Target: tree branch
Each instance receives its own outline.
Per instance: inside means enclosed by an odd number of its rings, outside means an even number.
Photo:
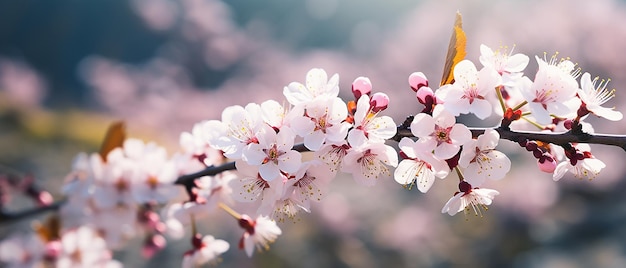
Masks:
[[[571,132],[559,133],[532,132],[516,131],[501,127],[495,128],[499,133],[501,138],[515,142],[525,139],[539,141],[560,145],[564,145],[570,143],[583,143],[609,145],[619,147],[626,151],[626,136],[622,135],[592,134],[581,133],[575,134]],[[193,181],[197,178],[204,176],[213,176],[227,170],[235,170],[234,162],[230,162],[219,166],[212,166],[198,172],[181,176],[176,182],[176,184],[183,185],[189,190],[193,187]],[[414,137],[410,130],[410,123],[413,117],[409,116],[406,121],[397,127],[397,134],[390,139],[398,142],[404,137]],[[473,137],[475,138],[484,133],[484,131],[491,128],[470,128]],[[302,144],[295,145],[293,149],[302,152],[309,150]]]
[[[25,210],[14,212],[0,211],[0,224],[4,224],[20,220],[46,212],[51,211],[55,211],[59,209],[65,202],[65,200],[60,200],[46,206],[42,206],[31,208]]]
[[[523,139],[540,141],[559,145],[563,145],[569,143],[580,143],[597,144],[615,146],[619,147],[626,151],[626,136],[622,135],[596,134],[588,134],[584,133],[576,134],[570,131],[562,133],[531,132],[519,131],[515,131],[501,127],[494,128],[500,134],[500,138],[512,141],[517,142]],[[397,141],[404,137],[414,137],[409,128],[405,128],[399,125],[397,134],[391,139]],[[475,138],[484,133],[485,130],[490,128],[469,128],[474,138]]]

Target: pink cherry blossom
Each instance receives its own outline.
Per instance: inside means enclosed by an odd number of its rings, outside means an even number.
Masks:
[[[444,206],[441,213],[447,213],[452,216],[459,212],[463,211],[467,214],[473,212],[478,216],[482,216],[482,210],[486,210],[488,205],[491,205],[494,198],[499,192],[495,190],[482,188],[473,188],[469,183],[462,181],[459,185],[460,191],[455,194]]]
[[[124,151],[128,158],[132,163],[134,167],[132,174],[132,183],[134,184],[131,190],[133,196],[138,203],[147,203],[154,202],[163,204],[181,194],[179,186],[173,185],[179,175],[174,162],[168,159],[166,150],[154,143],[145,144],[143,141],[135,139],[127,139],[124,143]]]
[[[529,86],[527,85],[520,88],[522,94],[528,103],[531,113],[539,124],[547,124],[552,123],[551,114],[560,117],[567,117],[572,115],[580,105],[580,100],[575,98],[578,87],[575,77],[578,70],[574,70],[575,66],[570,60],[557,60],[554,55],[548,63],[536,56],[539,67],[533,83]]]
[[[371,186],[375,185],[378,179],[391,176],[388,166],[396,167],[398,163],[397,152],[391,147],[381,143],[365,143],[360,147],[351,149],[345,157],[343,161],[343,172],[351,173],[355,181],[366,186]]]
[[[292,182],[288,182],[294,186],[293,191],[295,200],[301,205],[303,210],[310,211],[310,202],[320,202],[323,197],[330,182],[335,176],[329,168],[324,163],[315,160],[304,163],[300,169],[296,174]]]
[[[239,224],[245,231],[240,240],[239,245],[239,249],[245,249],[246,254],[250,257],[253,255],[255,248],[262,250],[269,250],[269,244],[273,243],[282,232],[280,228],[277,226],[275,221],[266,216],[259,216],[254,220],[243,214],[239,220]]]
[[[316,158],[327,164],[331,172],[336,173],[340,169],[342,169],[342,165],[344,157],[346,156],[350,148],[351,148],[345,140],[341,142],[336,144],[327,144],[325,145],[317,151],[315,153]]]
[[[319,150],[326,141],[333,143],[343,141],[352,125],[344,121],[348,114],[346,104],[340,98],[328,99],[319,98],[304,105],[303,104],[304,112],[297,112],[304,116],[295,117],[291,122],[292,129],[300,136],[304,138],[304,145],[309,149],[313,151]]]
[[[226,241],[220,239],[216,239],[210,235],[203,236],[197,233],[192,239],[192,244],[193,248],[185,253],[183,257],[182,264],[182,268],[193,268],[201,266],[208,263],[217,263],[219,259],[218,258],[220,255],[228,250],[230,246]]]
[[[436,177],[441,178],[445,178],[450,171],[445,161],[440,160],[435,158],[431,152],[427,151],[420,147],[420,143],[417,143],[409,138],[406,137],[401,139],[398,145],[401,151],[401,155],[404,159],[399,163],[394,173],[394,179],[400,184],[410,189],[413,184],[416,184],[419,191],[425,193],[430,189],[434,182]]]
[[[250,103],[245,108],[237,105],[226,107],[222,113],[222,120],[218,121],[214,120],[206,122],[205,128],[211,130],[209,137],[209,143],[215,148],[223,151],[226,157],[237,159],[241,158],[242,150],[250,144],[257,142],[256,133],[264,126],[262,116],[262,109],[258,104]]]
[[[508,172],[511,166],[511,162],[507,156],[501,152],[495,150],[501,135],[493,129],[489,129],[479,136],[477,140],[472,140],[464,144],[459,161],[459,166],[463,167],[465,180],[472,185],[479,186],[487,179],[498,180],[503,178]]]
[[[611,108],[602,107],[602,105],[615,96],[614,91],[616,90],[608,90],[606,87],[609,81],[602,80],[598,85],[598,77],[591,79],[591,75],[588,73],[584,73],[581,78],[581,89],[578,89],[578,95],[582,102],[585,109],[598,116],[613,121],[617,121],[621,120],[623,116],[622,113]]]
[[[392,118],[388,116],[377,116],[378,112],[373,112],[369,96],[364,95],[359,98],[357,105],[357,109],[354,118],[354,128],[348,133],[348,139],[351,146],[356,146],[360,145],[349,141],[352,140],[361,140],[363,139],[354,137],[358,135],[367,138],[368,142],[381,143],[395,135],[397,130],[397,127]]]
[[[516,86],[517,80],[521,78],[523,74],[522,72],[527,66],[529,62],[529,56],[519,53],[513,55],[513,48],[507,52],[508,48],[501,46],[502,50],[498,49],[494,51],[486,45],[480,44],[480,50],[481,54],[479,60],[483,66],[495,69],[498,74],[502,76],[502,84],[508,89],[506,90],[512,89]]]
[[[575,153],[569,154],[566,152],[568,159],[558,164],[554,171],[553,178],[554,181],[558,181],[568,172],[573,173],[578,179],[586,179],[593,180],[607,164],[596,158],[591,154],[589,145],[585,144],[577,144],[575,148]]]
[[[6,267],[16,267],[14,268],[23,267],[39,267],[46,254],[46,246],[40,236],[33,233],[29,234],[13,234],[1,241],[0,242],[0,262],[1,262],[9,266]]]
[[[294,81],[284,88],[283,93],[289,103],[293,105],[297,105],[309,102],[319,97],[324,98],[334,98],[338,96],[339,90],[338,84],[339,76],[335,73],[329,80],[326,72],[322,69],[318,69],[314,68],[309,71],[306,76],[306,85]]]
[[[77,229],[70,230],[62,235],[61,240],[63,250],[60,257],[56,261],[56,267],[123,267],[120,263],[111,259],[112,253],[107,248],[106,242],[91,228],[84,226]]]
[[[451,114],[443,109],[442,105],[437,105],[433,112],[433,116],[422,113],[416,115],[411,124],[411,133],[415,136],[419,138],[418,142],[422,144],[426,151],[434,150],[435,157],[441,160],[449,159],[458,153],[460,146],[471,140],[472,136],[470,131],[465,125],[455,123],[455,117]]]
[[[493,108],[491,103],[495,103],[494,101],[496,97],[495,91],[497,87],[501,85],[501,79],[496,70],[490,67],[485,67],[478,72],[472,61],[464,60],[455,65],[454,70],[454,74],[455,82],[450,85],[446,85],[435,92],[438,99],[442,100],[444,107],[455,116],[462,114],[473,113],[480,119],[485,119],[491,115]]]
[[[268,181],[274,180],[279,177],[281,172],[291,173],[295,172],[300,168],[302,154],[292,149],[294,143],[295,135],[291,129],[284,127],[277,133],[270,127],[265,127],[257,134],[258,143],[250,144],[243,153],[243,159],[252,165],[259,165],[259,172],[262,178]]]

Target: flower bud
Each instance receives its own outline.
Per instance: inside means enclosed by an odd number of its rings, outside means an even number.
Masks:
[[[44,249],[44,255],[46,259],[51,260],[55,260],[60,256],[63,251],[62,243],[58,240],[53,240],[46,243]]]
[[[549,154],[545,154],[540,158],[538,159],[537,164],[540,170],[547,173],[553,173],[557,165],[557,164],[553,157],[552,158]]]
[[[147,259],[152,257],[157,253],[163,249],[164,249],[166,245],[166,241],[164,237],[161,235],[156,234],[148,237],[147,238],[144,243],[142,249],[142,256]]]
[[[372,89],[372,85],[369,78],[365,77],[358,77],[353,81],[352,86],[352,92],[354,96],[357,100],[363,95],[368,95],[370,94]]]
[[[458,186],[460,191],[460,192],[467,193],[471,191],[472,187],[470,184],[465,181],[461,181]]]
[[[40,191],[35,198],[38,205],[43,207],[51,205],[54,201],[53,197],[52,196],[49,192],[45,191]]]
[[[428,81],[425,75],[421,72],[413,72],[409,77],[408,81],[413,91],[417,92],[420,88],[424,87],[428,87]]]
[[[530,141],[526,143],[526,147],[525,145],[527,151],[532,151],[537,150],[538,146],[536,142],[532,141]]]
[[[435,97],[432,89],[428,87],[423,87],[416,91],[416,96],[419,102],[426,105],[428,104],[432,105],[434,102]]]
[[[564,121],[564,127],[569,130],[571,130],[573,125],[573,121],[569,119],[568,119]]]
[[[370,103],[371,111],[375,113],[377,113],[387,108],[389,103],[389,97],[384,93],[382,93],[378,92],[380,93],[375,93],[371,98]]]

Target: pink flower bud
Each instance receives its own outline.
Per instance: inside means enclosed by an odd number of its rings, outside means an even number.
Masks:
[[[354,96],[357,100],[363,95],[368,95],[370,94],[372,89],[372,85],[369,78],[365,77],[357,77],[352,84],[352,92]]]
[[[371,97],[370,104],[370,105],[372,112],[376,113],[386,109],[388,107],[389,101],[389,97],[384,93],[382,93],[378,92],[380,93],[376,93]]]
[[[165,248],[166,244],[166,239],[162,236],[157,234],[147,238],[142,248],[142,256],[145,258],[150,258],[160,251]]]
[[[421,104],[433,104],[435,97],[434,98],[434,93],[431,88],[427,87],[421,87],[420,89],[416,91],[416,95],[418,100]]]
[[[52,240],[45,244],[44,252],[45,256],[46,259],[55,260],[59,257],[62,251],[63,251],[61,242],[58,240]]]
[[[424,87],[428,87],[428,81],[425,75],[421,72],[415,72],[410,75],[408,80],[409,84],[413,90],[417,92],[420,88]]]
[[[557,165],[556,161],[552,157],[544,155],[545,157],[538,159],[537,164],[540,170],[547,173],[553,173]]]
[[[36,198],[36,201],[39,206],[43,206],[42,207],[51,205],[53,202],[54,201],[52,196],[49,192],[45,191],[40,191],[42,192],[39,192]]]

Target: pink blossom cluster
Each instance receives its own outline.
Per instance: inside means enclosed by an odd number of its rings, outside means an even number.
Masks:
[[[466,125],[456,122],[455,118],[463,114],[472,114],[482,120],[495,115],[501,118],[500,128],[519,130],[534,127],[540,131],[570,131],[581,134],[594,132],[591,125],[583,121],[591,114],[613,121],[622,120],[622,114],[612,108],[601,106],[614,96],[614,90],[607,90],[607,80],[591,79],[590,73],[583,73],[578,84],[581,69],[568,59],[559,59],[556,54],[548,59],[535,57],[538,67],[533,81],[523,73],[529,62],[529,57],[523,54],[495,50],[481,44],[480,70],[469,60],[461,60],[453,68],[453,83],[443,85],[435,91],[431,89],[425,75],[419,71],[410,75],[409,84],[416,93],[418,101],[425,106],[421,113],[415,116],[410,124],[411,133],[419,140],[403,137],[399,144],[400,154],[403,158],[395,172],[395,178],[398,183],[410,187],[415,183],[421,192],[427,192],[437,178],[445,178],[454,169],[459,177],[459,189],[445,205],[441,212],[453,215],[463,210],[480,215],[482,209],[491,204],[498,191],[480,187],[489,180],[499,180],[505,177],[511,166],[511,162],[507,156],[496,149],[501,135],[494,129],[487,129],[475,139]],[[591,154],[589,146],[582,144],[549,144],[521,139],[515,141],[533,154],[541,171],[552,173],[555,181],[561,179],[568,170],[581,178],[594,178],[606,165]]]
[[[182,258],[182,267],[191,267],[219,261],[219,256],[230,248],[229,242],[197,232],[197,221],[211,216],[210,212],[219,208],[233,216],[243,231],[237,246],[252,257],[255,249],[264,250],[283,233],[276,223],[296,219],[300,211],[311,212],[312,204],[323,199],[330,182],[341,172],[351,175],[358,184],[372,186],[391,177],[406,188],[416,187],[420,192],[427,193],[437,178],[444,179],[454,172],[459,179],[458,187],[441,211],[453,215],[461,211],[480,215],[500,192],[482,186],[493,180],[502,180],[511,169],[511,161],[504,152],[496,150],[503,130],[519,130],[535,126],[540,132],[568,131],[582,135],[594,133],[592,126],[584,121],[590,114],[614,121],[622,120],[622,113],[603,106],[615,93],[607,88],[607,82],[583,73],[568,59],[534,57],[539,67],[532,81],[523,72],[530,60],[526,55],[492,49],[482,44],[479,69],[470,60],[462,60],[453,67],[453,81],[433,90],[424,73],[416,72],[408,77],[409,84],[424,109],[398,126],[391,117],[380,114],[391,104],[385,93],[373,93],[370,78],[358,77],[352,83],[352,100],[346,101],[339,97],[339,75],[329,76],[323,69],[311,69],[303,82],[292,82],[283,88],[285,101],[268,100],[262,103],[229,106],[222,112],[220,120],[208,120],[197,123],[191,131],[180,134],[180,151],[170,157],[162,146],[135,139],[125,139],[118,147],[100,154],[79,154],[62,190],[68,198],[59,211],[62,222],[51,222],[40,227],[39,236],[17,237],[1,242],[0,252],[16,252],[20,254],[0,254],[0,260],[15,265],[26,265],[44,262],[62,267],[120,267],[120,263],[112,259],[112,251],[122,248],[130,238],[144,236],[143,254],[148,258],[166,246],[166,237],[181,238],[191,228],[191,247]],[[559,181],[568,171],[581,178],[593,179],[606,165],[592,155],[588,146],[581,144],[553,144],[525,139],[513,140],[537,158],[538,168]],[[478,132],[456,119],[463,114],[472,114],[481,120],[491,117],[500,119],[500,126]],[[255,210],[255,217],[239,213],[230,207],[245,202]],[[218,172],[194,176],[190,183],[180,179],[213,168],[224,168]],[[385,143],[396,139],[399,151]]]

